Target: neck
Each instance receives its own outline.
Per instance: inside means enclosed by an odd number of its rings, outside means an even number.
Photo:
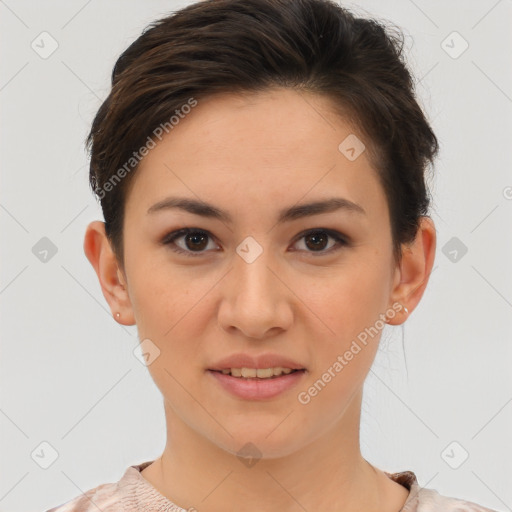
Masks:
[[[178,505],[186,509],[192,507],[203,512],[218,512],[226,510],[227,502],[230,509],[251,512],[264,510],[268,512],[279,512],[322,509],[355,512],[385,511],[384,501],[390,497],[390,487],[400,487],[368,463],[360,454],[359,439],[360,410],[362,391],[356,395],[343,414],[343,419],[308,444],[282,457],[257,459],[252,464],[223,449],[185,424],[170,408],[166,406],[167,434],[167,444],[161,457],[143,471],[143,475],[159,492]],[[402,486],[401,497],[403,503],[407,494]]]

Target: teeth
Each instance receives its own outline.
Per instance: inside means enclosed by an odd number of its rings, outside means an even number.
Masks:
[[[274,376],[278,376],[284,374],[290,374],[293,370],[289,368],[277,367],[264,369],[244,368],[237,368],[225,369],[221,372],[226,375],[230,374],[235,377],[252,378],[270,378]]]

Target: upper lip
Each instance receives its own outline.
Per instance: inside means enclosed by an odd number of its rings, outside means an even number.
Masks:
[[[287,357],[273,353],[268,353],[257,355],[251,355],[243,353],[236,353],[220,360],[211,366],[209,370],[221,371],[221,370],[233,368],[240,368],[263,369],[279,367],[301,370],[306,368],[299,363]]]

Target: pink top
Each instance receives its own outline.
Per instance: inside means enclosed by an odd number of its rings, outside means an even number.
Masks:
[[[141,464],[128,467],[119,482],[102,484],[67,502],[45,512],[96,512],[100,511],[105,512],[194,512],[194,508],[187,510],[182,508],[172,502],[158,491],[141,475],[141,471],[154,461],[148,461]],[[386,473],[391,479],[400,484],[410,491],[403,508],[398,512],[495,512],[497,511],[473,503],[458,499],[442,496],[436,490],[420,488],[415,475],[411,470],[397,473]]]

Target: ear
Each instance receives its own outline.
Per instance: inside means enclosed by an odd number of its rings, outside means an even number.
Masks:
[[[409,315],[419,302],[427,285],[435,258],[436,244],[436,232],[433,220],[427,216],[422,216],[416,238],[412,243],[404,245],[402,249],[402,262],[397,266],[391,294],[389,307],[398,303],[407,308]],[[402,308],[402,314],[395,315],[386,322],[392,325],[398,325],[404,322],[408,315]]]
[[[98,221],[93,221],[88,225],[85,236],[83,248],[86,256],[93,267],[98,277],[103,294],[109,305],[115,320],[124,325],[134,325],[135,321],[131,303],[127,289],[127,280],[122,270],[119,265],[105,232],[105,226],[104,222]],[[120,313],[118,318],[115,313]]]

